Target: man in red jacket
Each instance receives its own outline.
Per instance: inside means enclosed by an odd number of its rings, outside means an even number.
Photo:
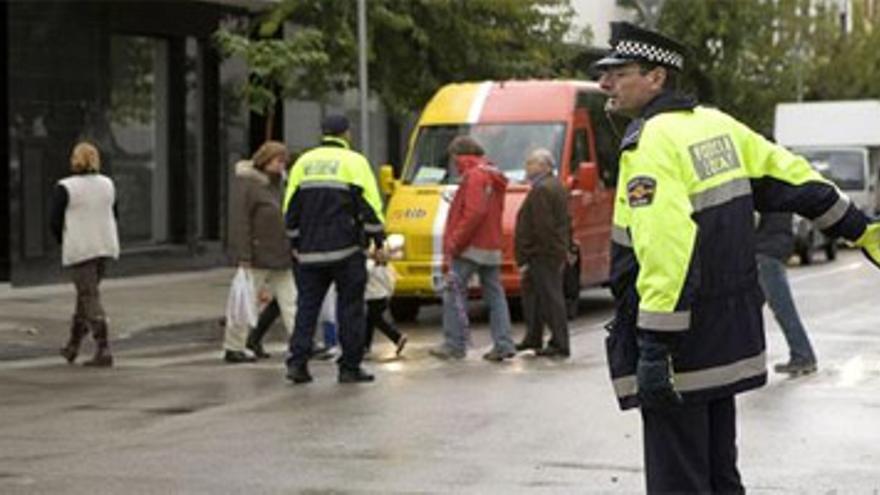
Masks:
[[[444,343],[429,352],[440,359],[462,359],[466,355],[468,329],[465,307],[467,299],[467,283],[475,273],[479,276],[482,295],[490,310],[490,327],[494,346],[483,357],[489,361],[500,362],[515,355],[515,347],[510,335],[510,318],[504,292],[500,280],[500,267],[502,260],[502,218],[507,179],[496,167],[485,158],[482,146],[470,136],[458,136],[449,144],[448,153],[455,164],[462,180],[451,204],[445,230],[443,247],[446,276],[443,297],[443,317]]]

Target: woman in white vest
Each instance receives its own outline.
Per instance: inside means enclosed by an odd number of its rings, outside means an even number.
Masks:
[[[76,359],[82,339],[90,330],[96,343],[96,350],[93,358],[85,362],[86,366],[107,367],[112,366],[113,360],[109,347],[107,318],[100,299],[99,284],[103,276],[107,258],[117,259],[119,255],[119,244],[115,214],[116,193],[113,181],[100,173],[100,156],[96,146],[86,142],[80,142],[73,149],[70,160],[72,175],[58,182],[53,192],[50,222],[53,234],[62,246],[62,265],[70,274],[76,290],[76,308],[71,325],[69,341],[59,352],[71,364]]]

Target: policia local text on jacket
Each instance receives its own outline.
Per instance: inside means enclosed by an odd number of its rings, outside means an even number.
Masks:
[[[314,330],[323,299],[331,283],[335,282],[338,293],[337,315],[342,353],[340,360],[340,382],[351,376],[367,377],[360,371],[365,326],[364,297],[366,278],[364,249],[370,239],[379,249],[384,239],[381,200],[371,168],[364,156],[350,149],[348,142],[342,137],[348,130],[347,120],[332,133],[326,133],[320,145],[302,155],[292,167],[285,196],[286,225],[292,249],[297,253],[296,280],[299,298],[294,333],[291,339],[287,375],[296,383],[311,381],[305,366],[311,351]]]

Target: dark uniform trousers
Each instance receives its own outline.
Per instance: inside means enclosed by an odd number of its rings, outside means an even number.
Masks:
[[[688,403],[667,411],[642,408],[645,463],[648,494],[745,494],[737,466],[735,398],[730,396],[708,402]]]
[[[528,267],[522,280],[523,315],[526,325],[526,334],[523,340],[523,344],[534,347],[543,347],[543,329],[545,325],[549,327],[551,334],[550,346],[565,352],[570,352],[567,314],[563,289],[563,262],[538,258],[529,261]]]
[[[365,326],[364,295],[367,277],[364,255],[360,252],[334,263],[317,265],[301,264],[296,268],[296,281],[298,292],[297,311],[294,328],[289,347],[288,367],[292,368],[308,361],[312,351],[314,333],[322,304],[331,283],[335,283],[337,292],[337,321],[342,354],[338,361],[339,367],[348,370],[357,370],[362,362]]]

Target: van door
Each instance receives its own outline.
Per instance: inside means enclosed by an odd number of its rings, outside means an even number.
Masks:
[[[569,207],[572,218],[573,237],[579,246],[581,261],[581,285],[586,286],[599,284],[607,280],[608,273],[613,192],[605,188],[600,179],[592,190],[577,182],[578,169],[584,164],[591,163],[597,166],[592,128],[587,109],[577,108],[574,115],[571,138],[571,152],[568,167],[569,177],[575,179],[568,182],[572,185],[569,202]]]

